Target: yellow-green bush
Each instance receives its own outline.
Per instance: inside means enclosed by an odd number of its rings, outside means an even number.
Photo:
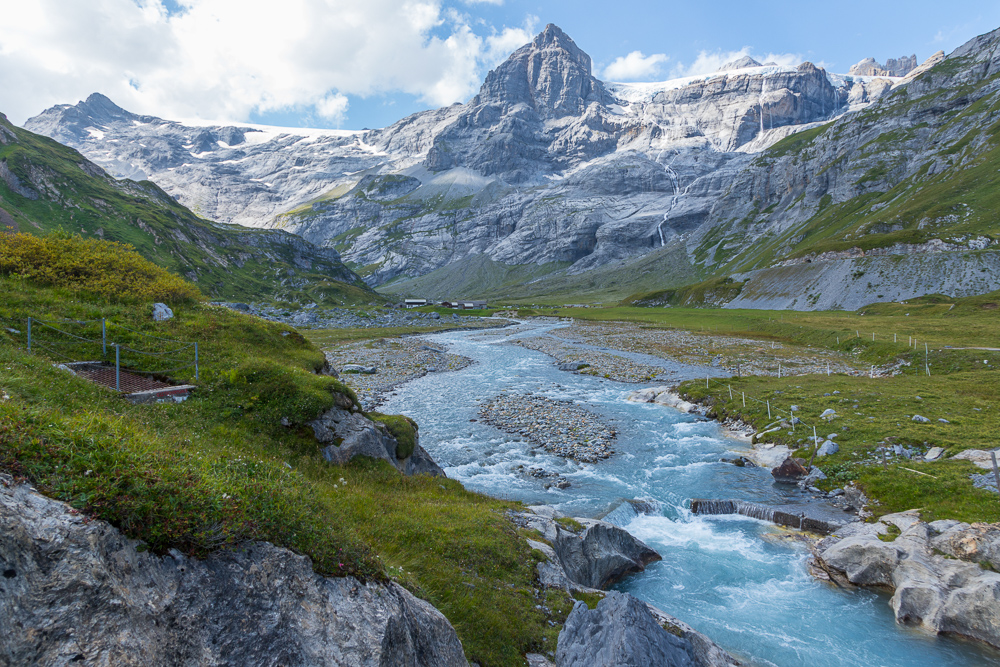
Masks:
[[[131,245],[58,233],[41,238],[22,233],[0,236],[0,275],[19,275],[42,285],[83,290],[111,299],[133,298],[174,303],[196,300],[203,298],[196,287],[140,256]]]

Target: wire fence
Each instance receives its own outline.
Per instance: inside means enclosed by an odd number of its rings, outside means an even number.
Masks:
[[[198,343],[165,338],[132,329],[105,319],[73,320],[50,320],[29,317],[21,319],[0,318],[7,332],[24,343],[28,352],[43,352],[54,359],[68,363],[97,362],[110,364],[113,358],[116,375],[116,389],[120,391],[120,374],[123,369],[136,373],[161,376],[193,368],[195,381],[199,379],[199,352]]]

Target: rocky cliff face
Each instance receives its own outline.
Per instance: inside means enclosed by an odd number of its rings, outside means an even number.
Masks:
[[[924,218],[891,220],[872,206],[888,205],[906,183],[937,178],[946,189],[993,144],[988,132],[993,96],[990,63],[997,35],[978,37],[944,61],[943,53],[917,68],[915,58],[859,63],[850,74],[836,76],[806,62],[794,68],[743,58],[707,75],[656,83],[606,83],[594,78],[589,57],[561,29],[551,25],[488,75],[478,95],[467,104],[415,114],[385,129],[360,133],[278,133],[272,128],[192,127],[127,113],[97,95],[76,106],[56,107],[29,121],[28,126],[81,149],[93,160],[121,174],[145,173],[187,204],[216,219],[287,228],[314,243],[334,247],[373,285],[432,272],[460,262],[545,266],[565,277],[637,258],[664,247],[683,252],[692,268],[671,275],[672,281],[761,270],[808,253],[807,247],[828,239],[864,250],[885,246],[886,234],[908,230]],[[832,300],[844,304],[876,296],[864,283],[843,288]],[[965,211],[927,214],[923,229],[960,230],[948,217]],[[849,231],[837,226],[848,210],[860,223]],[[815,307],[806,294],[787,298],[796,307]],[[881,293],[914,295],[901,281]],[[752,304],[756,297],[748,292],[741,304]],[[926,289],[944,287],[936,277]],[[957,292],[979,289],[962,283]]]
[[[163,557],[143,551],[103,521],[89,521],[68,506],[44,497],[5,476],[0,476],[0,625],[0,663],[15,665],[41,664],[134,665],[350,665],[463,666],[468,665],[454,629],[440,612],[394,583],[362,582],[352,578],[325,578],[314,573],[308,559],[265,543],[254,543],[198,561],[175,552]]]

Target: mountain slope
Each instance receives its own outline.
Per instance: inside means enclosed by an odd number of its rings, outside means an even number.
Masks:
[[[976,39],[949,56],[938,53],[918,68],[912,56],[885,64],[863,61],[848,75],[831,74],[807,62],[791,68],[742,58],[708,75],[655,83],[605,83],[593,76],[590,59],[560,28],[551,25],[488,75],[478,95],[468,103],[416,114],[382,130],[330,136],[266,133],[257,128],[198,128],[130,114],[96,94],[80,105],[53,107],[27,125],[71,142],[101,164],[148,173],[182,201],[201,204],[209,199],[200,182],[216,187],[214,210],[220,217],[287,229],[320,246],[335,248],[368,283],[398,294],[525,297],[586,295],[600,300],[715,278],[746,285],[735,304],[775,307],[854,307],[878,299],[901,299],[928,292],[970,293],[996,288],[993,182],[994,33]]]
[[[196,283],[205,294],[217,297],[246,300],[298,300],[369,301],[378,299],[341,261],[336,251],[318,248],[296,236],[284,232],[249,229],[232,225],[220,225],[198,218],[150,181],[116,180],[72,149],[12,125],[0,114],[0,227],[38,234],[58,229],[132,244],[147,259]]]
[[[643,254],[696,227],[700,218],[674,215],[666,225],[663,216],[676,208],[674,199],[699,178],[744,155],[736,150],[759,150],[804,125],[830,116],[887,87],[892,81],[867,77],[835,78],[806,62],[797,68],[742,62],[743,67],[702,77],[649,84],[606,84],[593,77],[590,58],[558,27],[551,25],[488,75],[478,95],[466,104],[415,114],[383,130],[332,135],[249,127],[194,127],[128,113],[98,94],[77,105],[53,107],[27,122],[27,127],[73,145],[116,175],[150,177],[199,213],[224,221],[283,227],[321,245],[336,247],[374,286],[401,277],[414,277],[479,254],[506,265],[572,263],[574,273]]]
[[[856,307],[875,300],[907,298],[924,293],[942,292],[959,295],[990,291],[1000,287],[1000,222],[1000,30],[978,37],[865,110],[780,142],[731,175],[731,182],[720,199],[705,210],[705,224],[685,241],[689,253],[706,271],[748,282],[746,292],[733,306],[764,305],[772,307]]]

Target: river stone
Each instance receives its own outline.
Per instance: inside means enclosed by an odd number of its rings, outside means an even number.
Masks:
[[[770,471],[776,483],[785,483],[794,484],[808,475],[806,468],[795,459],[789,457],[779,466]]]
[[[667,667],[695,667],[692,644],[689,640],[673,635],[661,627],[645,604],[629,594],[612,591],[591,610],[583,601],[575,604],[559,635],[556,656],[556,667],[644,667],[648,666]]]
[[[844,539],[828,538],[817,545],[820,561],[828,567],[844,572],[852,583],[893,589],[891,604],[898,623],[921,626],[931,632],[957,634],[1000,647],[1000,574],[981,567],[979,563],[1000,540],[1000,524],[964,524],[959,522],[939,521],[929,525],[919,520],[919,511],[911,511],[883,516],[877,524],[854,524],[843,531],[848,534]],[[902,531],[892,542],[884,542],[877,537],[893,524]]]
[[[154,321],[165,321],[173,318],[173,312],[166,304],[157,302],[153,304],[152,316]]]
[[[137,544],[104,521],[89,520],[65,504],[49,499],[8,477],[0,476],[0,599],[0,655],[6,665],[142,665],[146,667],[185,665],[383,666],[458,667],[467,665],[458,636],[442,613],[394,583],[363,582],[351,577],[329,578],[314,573],[310,559],[267,543],[248,543],[235,550],[218,551],[199,561],[174,551],[164,557],[136,549]]]

